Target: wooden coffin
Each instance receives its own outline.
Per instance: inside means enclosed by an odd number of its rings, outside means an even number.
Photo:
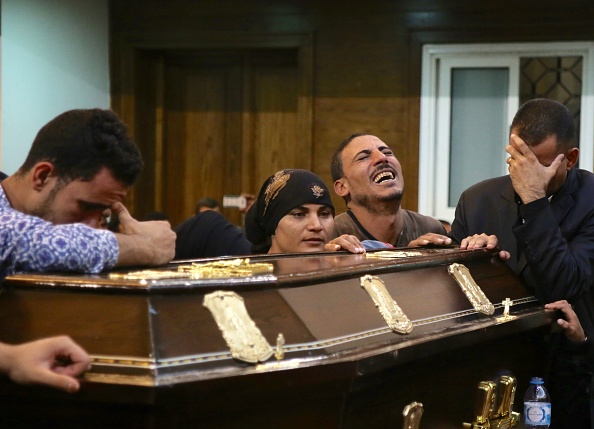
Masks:
[[[81,391],[73,395],[38,386],[18,386],[5,379],[0,385],[2,407],[0,427],[118,428],[402,428],[402,409],[415,400],[425,407],[420,428],[460,428],[463,422],[473,422],[478,383],[509,372],[518,379],[518,392],[524,392],[531,376],[544,374],[543,339],[552,318],[492,250],[430,249],[400,249],[384,258],[344,253],[301,254],[251,257],[248,274],[228,267],[205,271],[204,267],[229,259],[195,261],[197,273],[188,274],[190,261],[180,261],[158,270],[133,270],[94,275],[16,275],[6,279],[0,299],[0,337],[4,342],[17,343],[53,335],[68,334],[91,354],[94,367],[84,375]],[[451,266],[468,268],[467,281],[474,281],[492,308],[492,315],[477,304],[477,292],[467,291],[448,270]],[[253,325],[237,309],[242,303]],[[276,347],[281,333],[285,344]],[[394,301],[403,314],[394,313]],[[521,400],[517,399],[515,409],[520,410]]]

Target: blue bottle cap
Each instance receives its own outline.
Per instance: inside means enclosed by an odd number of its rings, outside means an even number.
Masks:
[[[532,376],[530,384],[536,384],[540,385],[545,383],[544,382],[542,378],[540,377],[533,377]]]

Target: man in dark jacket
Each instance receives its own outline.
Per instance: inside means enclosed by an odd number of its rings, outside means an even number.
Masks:
[[[511,269],[522,278],[543,304],[566,299],[572,304],[587,332],[594,332],[594,296],[592,290],[594,276],[594,174],[576,168],[579,152],[575,144],[573,117],[566,107],[556,101],[545,99],[534,99],[521,106],[512,122],[509,144],[506,148],[508,154],[509,175],[483,181],[467,189],[460,198],[451,232],[452,240],[459,242],[469,235],[480,231],[497,236],[501,248],[510,252],[507,262]],[[564,342],[557,335],[551,343],[553,358],[548,384],[554,410],[551,428],[576,428],[589,427],[589,399],[586,389],[589,385],[590,373],[566,360]]]

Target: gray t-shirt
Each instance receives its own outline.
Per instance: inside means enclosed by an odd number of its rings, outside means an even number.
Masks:
[[[431,217],[422,215],[416,212],[402,209],[403,215],[403,226],[402,231],[396,243],[389,243],[397,247],[406,247],[409,242],[427,233],[434,233],[446,235],[446,232],[440,221]],[[360,223],[353,213],[349,211],[342,213],[335,217],[334,231],[332,239],[344,234],[354,235],[360,240],[377,240],[377,238],[373,237]]]

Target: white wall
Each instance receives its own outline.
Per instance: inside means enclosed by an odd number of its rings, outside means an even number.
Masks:
[[[109,108],[108,25],[108,0],[1,0],[1,117],[0,170],[8,174],[14,173],[23,162],[38,130],[51,119],[69,109],[94,107]]]

